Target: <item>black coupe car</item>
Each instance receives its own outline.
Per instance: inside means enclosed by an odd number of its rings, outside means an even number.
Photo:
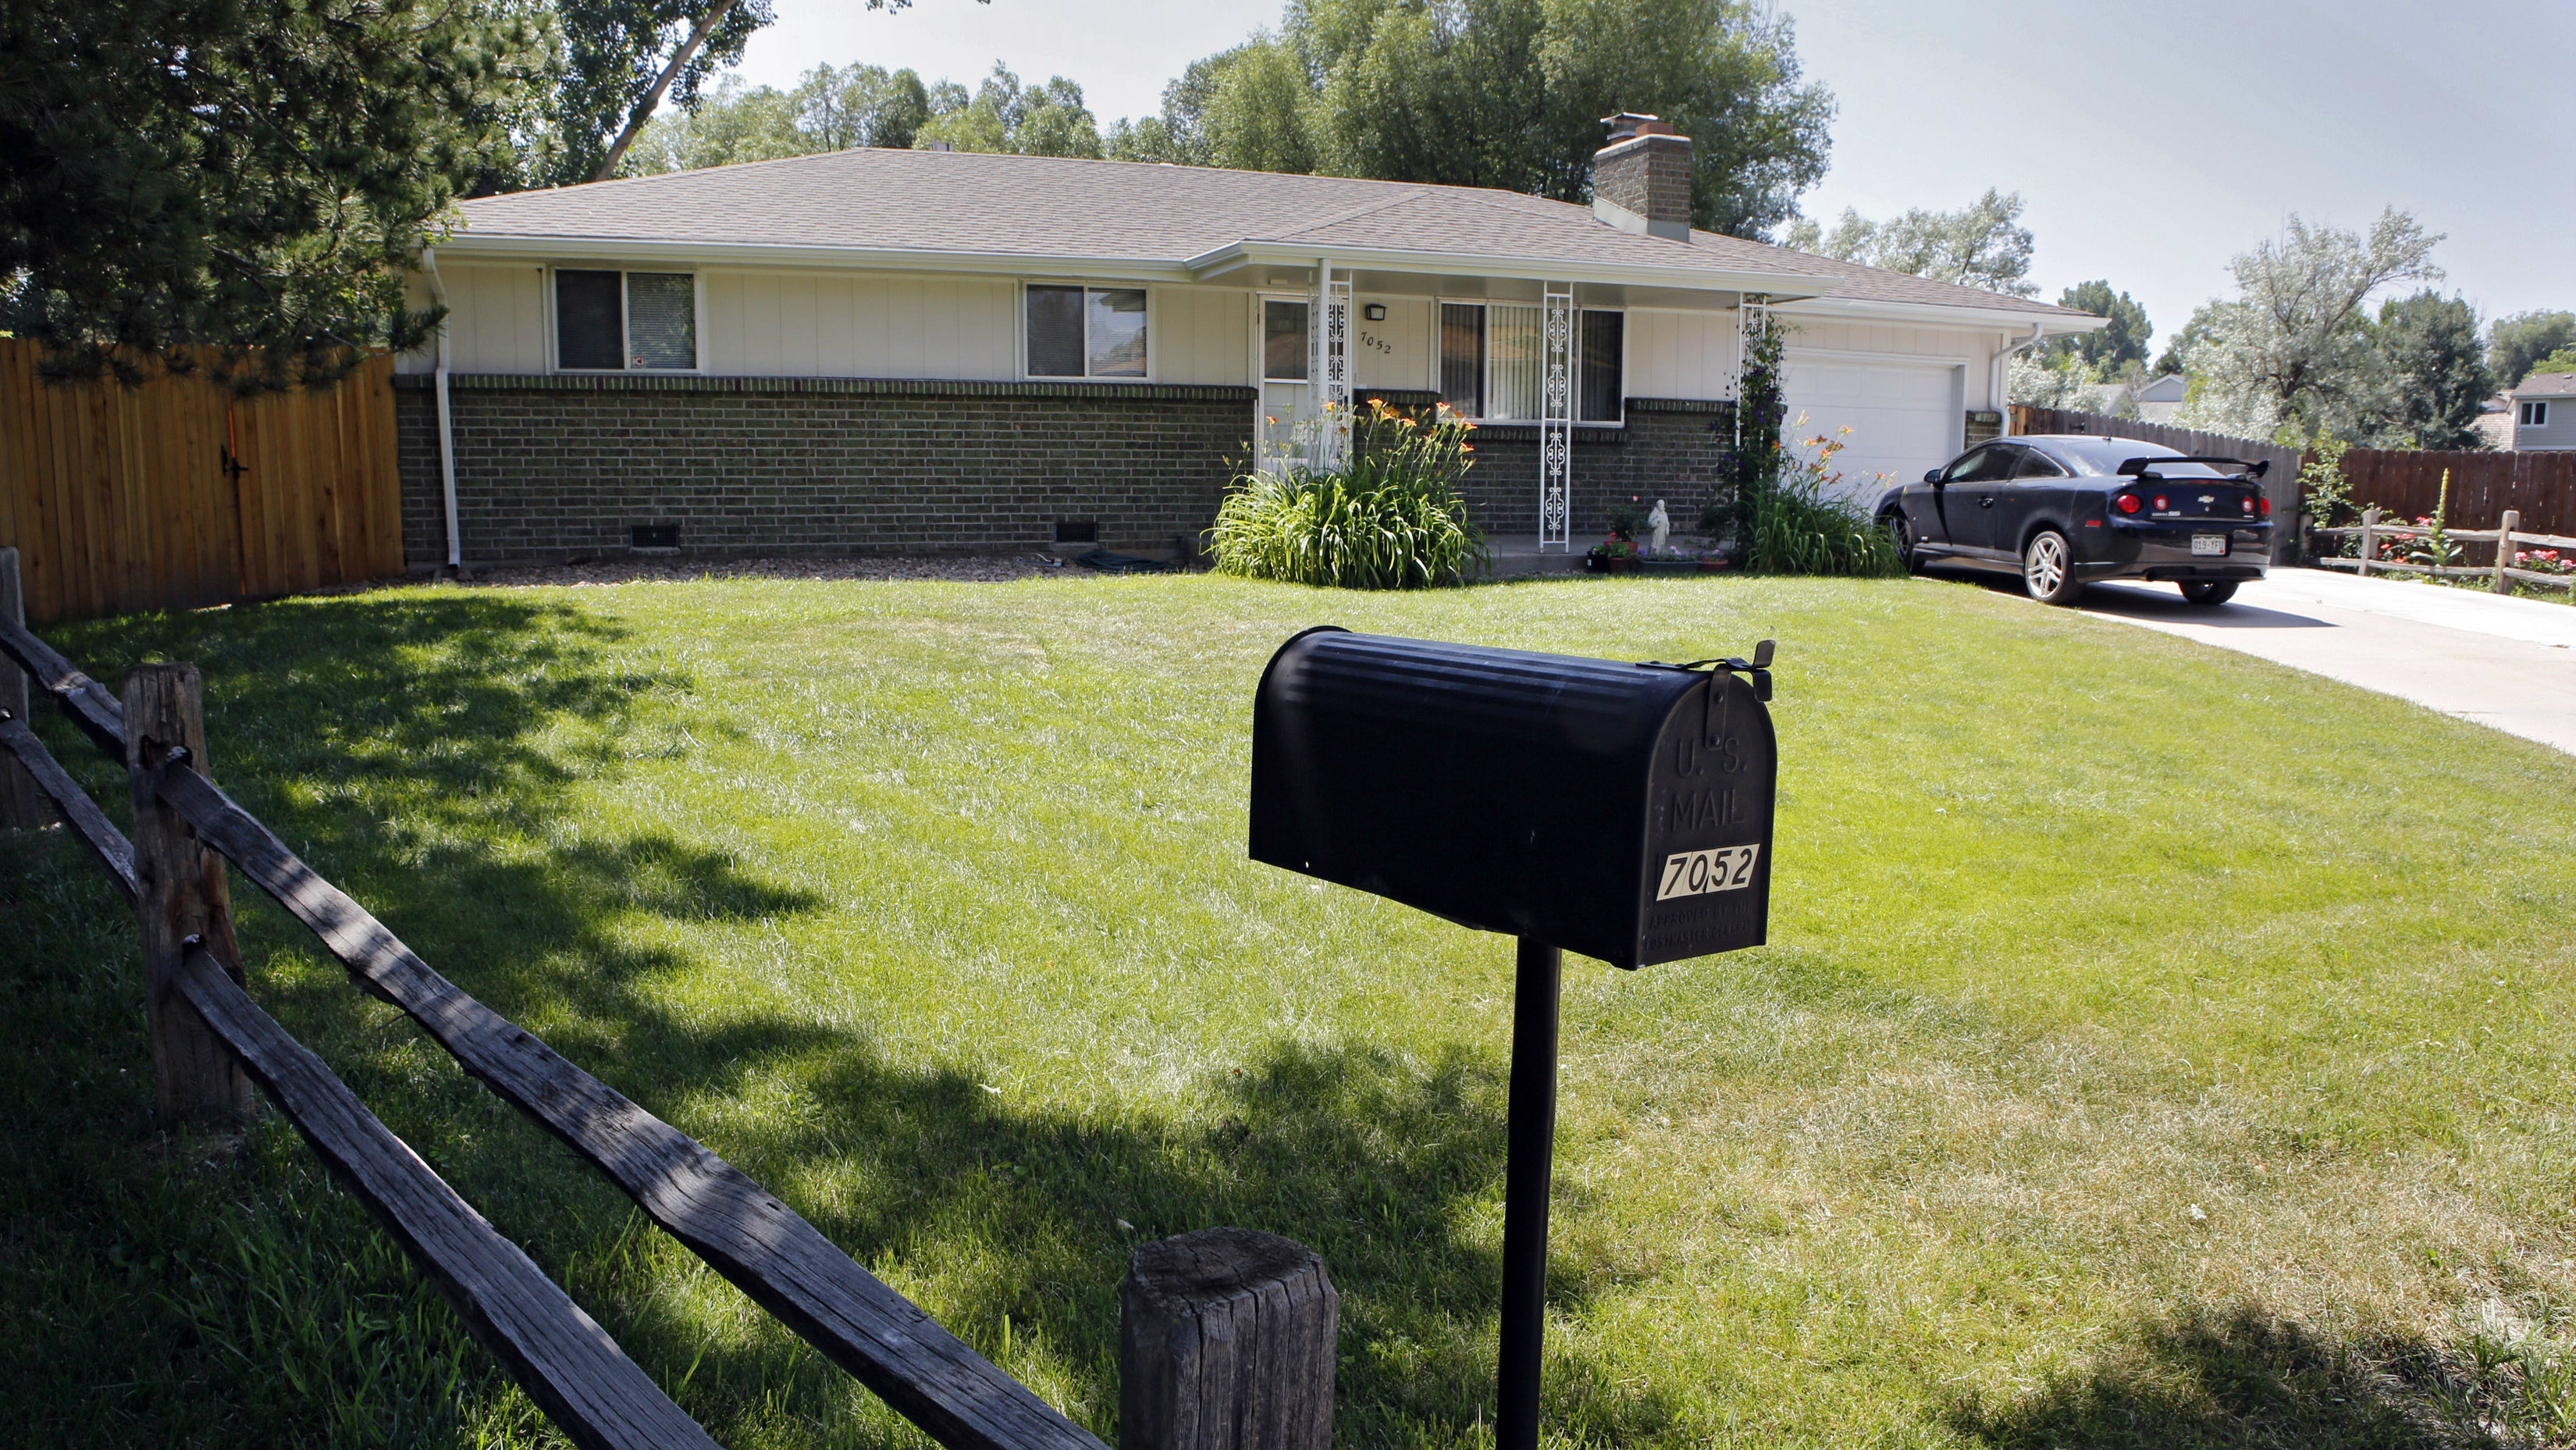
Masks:
[[[2020,572],[2032,597],[2050,604],[2068,604],[2091,582],[2128,578],[2176,583],[2189,602],[2214,606],[2232,597],[2240,581],[2264,577],[2272,549],[2271,504],[2258,483],[2269,463],[2186,456],[2172,448],[2140,441],[2082,435],[2038,435],[1983,442],[1917,482],[1888,489],[1874,514],[1894,535],[1910,569],[1939,563]]]

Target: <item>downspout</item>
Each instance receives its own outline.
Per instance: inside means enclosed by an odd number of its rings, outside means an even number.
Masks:
[[[2045,335],[2045,323],[2035,323],[2030,337],[2019,343],[2010,345],[1995,357],[1990,378],[1990,398],[2000,420],[1999,436],[2012,436],[2013,420],[2008,394],[2009,363],[2013,357],[2041,342]]]
[[[451,576],[461,572],[461,545],[449,384],[450,353],[448,320],[442,316],[437,334],[434,379],[435,409],[442,476],[445,524],[448,546],[446,570]],[[434,301],[444,310],[447,301],[435,256],[435,248],[425,248],[423,255]]]

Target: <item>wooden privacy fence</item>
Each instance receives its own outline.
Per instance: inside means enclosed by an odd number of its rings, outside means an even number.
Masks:
[[[2406,520],[2432,516],[2441,505],[2444,474],[2449,478],[2448,514],[2453,517],[2493,521],[2509,509],[2519,515],[2526,527],[2555,535],[2576,535],[2576,451],[2540,452],[2417,452],[2351,449],[2339,463],[2348,495],[2358,506],[2376,506],[2386,514]]]
[[[335,388],[239,398],[204,373],[158,375],[132,389],[108,379],[53,384],[39,377],[40,344],[0,338],[0,545],[22,549],[26,613],[39,622],[145,609],[193,607],[397,575],[403,570],[391,356],[373,356]]]
[[[0,771],[52,808],[136,909],[142,938],[157,1107],[164,1121],[239,1118],[256,1083],[437,1285],[464,1322],[573,1442],[593,1450],[712,1449],[715,1442],[556,1284],[486,1221],[249,995],[232,928],[227,862],[307,929],[362,989],[399,1007],[473,1076],[552,1133],[630,1196],[648,1217],[943,1446],[958,1450],[1104,1450],[1103,1445],[870,1273],[760,1184],[443,978],[357,902],[312,870],[209,778],[199,675],[193,664],[135,666],[113,696],[17,621],[14,549],[0,549]],[[1330,1445],[1338,1299],[1319,1257],[1284,1238],[1216,1227],[1137,1249],[1122,1290],[1121,1442],[1170,1450],[1325,1450]],[[135,836],[130,843],[59,765],[21,716],[29,676],[89,740],[128,769]],[[0,809],[24,809],[24,796],[0,796]]]

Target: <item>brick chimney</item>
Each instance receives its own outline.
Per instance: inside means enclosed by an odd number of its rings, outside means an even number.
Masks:
[[[1690,229],[1691,141],[1653,115],[1623,113],[1602,119],[1613,128],[1607,144],[1595,154],[1593,173],[1593,209],[1597,219],[1628,232],[1688,242]]]

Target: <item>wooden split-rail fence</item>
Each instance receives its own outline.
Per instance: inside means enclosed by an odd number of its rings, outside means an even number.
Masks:
[[[135,908],[142,939],[157,1108],[164,1123],[241,1120],[259,1087],[431,1279],[472,1331],[571,1441],[590,1450],[711,1450],[715,1443],[521,1248],[503,1237],[251,997],[233,934],[227,865],[272,898],[368,991],[400,1008],[474,1076],[606,1175],[651,1219],[940,1444],[955,1450],[1105,1450],[1100,1442],[867,1271],[785,1203],[692,1138],[605,1084],[443,977],[361,905],[310,868],[210,778],[199,671],[186,663],[134,666],[116,694],[84,675],[24,625],[16,549],[0,550],[0,825],[58,824],[80,842]],[[1184,1450],[1322,1450],[1330,1444],[1338,1298],[1319,1257],[1286,1239],[1239,1228],[1207,1228],[1136,1250],[1121,1292],[1121,1443]],[[92,744],[127,768],[134,833],[130,842],[60,765],[25,720],[30,679]]]
[[[2515,583],[2531,583],[2576,591],[2576,574],[2532,570],[2515,566],[2524,545],[2561,552],[2576,562],[2576,537],[2522,531],[2519,511],[2507,509],[2495,530],[2455,529],[2424,524],[2386,522],[2379,508],[2365,509],[2360,526],[2309,529],[2311,535],[2358,540],[2358,558],[2318,555],[2314,562],[2323,567],[2353,570],[2365,578],[2374,574],[2417,574],[2450,578],[2487,579],[2494,594],[2510,594]],[[2483,565],[2454,565],[2393,560],[2377,557],[2381,543],[2396,540],[2492,544],[2493,561]]]

